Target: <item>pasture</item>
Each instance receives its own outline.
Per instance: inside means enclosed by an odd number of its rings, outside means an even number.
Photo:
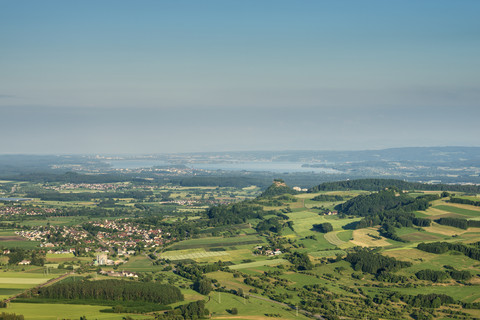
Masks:
[[[167,251],[160,254],[160,258],[165,259],[174,260],[172,261],[179,260],[191,259],[199,262],[206,262],[225,261],[240,262],[245,259],[250,259],[254,257],[250,249],[227,250],[225,251],[206,251],[202,248],[198,248],[196,249],[187,249],[183,250]]]
[[[261,260],[253,262],[239,264],[228,267],[233,270],[252,268],[264,266],[274,266],[282,264],[288,264],[288,261],[283,259],[272,259],[268,260]]]
[[[128,316],[132,317],[134,319],[153,319],[153,316],[132,314],[114,313],[103,313],[99,310],[108,309],[110,308],[103,306],[80,305],[66,304],[49,304],[27,303],[13,303],[15,302],[9,304],[9,305],[5,312],[20,314],[24,315],[25,319],[32,320],[46,320],[69,319],[78,319],[84,315],[87,319],[110,320],[121,320]]]
[[[269,314],[276,314],[280,316],[272,319],[308,319],[300,313],[296,316],[295,311],[279,304],[250,296],[249,300],[241,297],[227,293],[210,293],[210,298],[206,305],[212,314],[212,319],[234,319],[238,320],[242,319],[249,320],[269,320],[273,318],[266,316]],[[233,315],[227,311],[237,307],[238,315]]]
[[[169,247],[169,250],[179,250],[201,248],[207,249],[217,247],[229,247],[245,245],[249,245],[262,244],[266,241],[261,237],[254,235],[244,235],[246,236],[226,237],[213,237],[193,239],[186,240],[176,243]]]
[[[22,292],[27,289],[35,287],[59,275],[45,275],[41,273],[19,272],[3,270],[5,271],[0,272],[0,298],[5,299],[14,295]]]

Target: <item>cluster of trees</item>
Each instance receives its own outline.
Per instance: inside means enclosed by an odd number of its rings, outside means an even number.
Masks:
[[[278,217],[273,217],[268,219],[260,221],[257,225],[256,228],[257,232],[261,233],[267,231],[273,232],[276,233],[280,233],[282,230],[284,226],[283,224]]]
[[[225,262],[219,261],[214,263],[210,264],[201,265],[194,263],[189,264],[180,262],[176,265],[175,272],[179,275],[185,278],[192,280],[199,280],[204,278],[204,274],[207,273],[216,271],[224,269],[226,266]]]
[[[401,300],[410,305],[415,307],[426,308],[437,308],[443,305],[448,304],[454,304],[455,300],[451,297],[443,294],[428,294],[426,295],[420,294],[415,296],[407,295],[401,296]]]
[[[406,276],[398,275],[397,275],[393,273],[383,271],[376,275],[376,279],[379,281],[387,282],[392,283],[404,283],[408,281],[408,279]]]
[[[417,245],[417,249],[428,252],[437,254],[441,254],[451,250],[459,252],[467,256],[472,259],[476,260],[480,260],[480,248],[473,246],[467,245],[460,243],[436,242],[431,243],[421,243]]]
[[[469,220],[460,218],[456,218],[446,217],[445,218],[441,218],[434,221],[438,223],[438,224],[450,226],[462,229],[467,229],[470,227],[480,227],[480,221],[474,220]]]
[[[369,249],[361,248],[347,254],[345,258],[346,261],[350,262],[354,270],[360,270],[367,273],[374,274],[379,274],[382,272],[393,272],[405,267],[408,267],[412,265],[410,262],[400,261],[393,258],[384,256]]]
[[[317,224],[313,224],[313,229],[316,231],[323,233],[327,233],[333,231],[333,227],[331,223],[326,222],[326,223]]]
[[[327,195],[323,194],[321,195],[316,196],[310,200],[316,201],[327,202],[339,201],[343,201],[344,199],[344,197],[339,195]]]
[[[205,307],[205,301],[200,300],[198,301],[192,302],[188,304],[178,306],[173,310],[167,311],[162,314],[156,314],[155,317],[156,320],[190,320],[194,319],[205,318],[209,315],[209,311]]]
[[[446,273],[447,272],[437,270],[425,269],[419,271],[415,273],[416,277],[421,280],[426,280],[434,282],[441,282],[446,280],[451,277]]]
[[[451,197],[449,202],[453,203],[466,204],[476,206],[480,206],[480,201],[476,201],[468,199],[460,198]]]
[[[180,301],[183,301],[184,297],[178,288],[174,286],[166,284],[150,283],[121,280],[112,280],[108,280],[88,281],[87,280],[75,282],[63,282],[39,289],[38,294],[39,298],[54,299],[88,299],[118,301],[138,301],[153,302],[164,305]]]
[[[290,254],[287,255],[286,258],[289,262],[293,264],[297,270],[311,270],[313,267],[313,265],[309,258],[307,253],[295,251]]]
[[[311,188],[307,192],[314,193],[324,191],[355,190],[378,191],[386,189],[384,188],[394,187],[403,190],[413,190],[436,191],[455,191],[473,193],[480,193],[480,187],[473,185],[456,185],[434,184],[427,184],[414,182],[410,182],[394,179],[358,179],[354,180],[350,180],[333,182],[326,182]]]
[[[22,315],[18,315],[14,313],[8,313],[2,312],[0,315],[0,320],[24,320],[24,316]]]
[[[194,290],[200,293],[200,294],[207,295],[212,291],[212,284],[210,280],[206,278],[202,278],[204,279],[200,279],[194,282],[192,287],[193,289]]]
[[[244,223],[249,219],[256,218],[260,220],[265,213],[262,207],[255,203],[250,201],[246,201],[238,203],[225,205],[214,206],[208,209],[206,213],[209,220],[209,226],[230,225]]]
[[[12,249],[9,255],[9,264],[13,265],[17,264],[23,260],[29,260],[31,265],[42,266],[45,264],[46,256],[45,258],[45,253],[35,250],[28,250],[20,248],[14,248],[16,249]]]

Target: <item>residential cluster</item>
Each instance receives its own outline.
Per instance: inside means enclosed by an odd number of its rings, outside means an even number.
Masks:
[[[45,186],[45,189],[49,189],[57,191],[65,190],[84,189],[90,190],[105,191],[115,191],[120,188],[124,187],[124,185],[118,184],[106,183],[94,184],[82,183],[78,184],[74,183],[66,183],[68,184],[63,184],[59,186]]]
[[[75,245],[81,243],[89,244],[94,242],[89,233],[81,228],[62,226],[51,226],[47,227],[33,227],[29,230],[14,231],[16,234],[31,241],[41,241],[40,247],[50,248],[59,247],[67,245]]]
[[[169,241],[162,238],[162,229],[141,228],[142,227],[131,222],[127,222],[123,220],[105,220],[104,221],[91,223],[92,227],[102,228],[94,234],[100,242],[106,246],[110,247],[114,247],[118,249],[119,255],[129,249],[134,248],[141,242],[145,248],[157,247]]]
[[[35,209],[30,208],[26,208],[18,206],[4,206],[0,207],[0,215],[25,215],[32,216],[39,215],[56,213],[56,209],[52,208],[33,208]]]

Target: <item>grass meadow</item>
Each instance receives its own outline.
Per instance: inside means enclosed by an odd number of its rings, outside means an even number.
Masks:
[[[5,312],[24,315],[25,319],[32,320],[47,320],[70,319],[78,319],[84,315],[87,319],[110,320],[121,320],[128,315],[134,319],[152,319],[155,317],[145,315],[114,313],[103,313],[99,310],[109,309],[108,307],[102,306],[79,305],[67,304],[53,304],[21,303],[13,303],[15,302],[9,304],[9,305]]]

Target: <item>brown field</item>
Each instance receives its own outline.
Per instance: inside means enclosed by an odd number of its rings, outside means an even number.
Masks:
[[[433,235],[423,233],[419,232],[415,232],[410,234],[402,236],[401,238],[408,241],[432,241],[442,239],[441,237]]]
[[[26,239],[22,237],[18,236],[0,236],[0,242],[3,241],[25,241]]]
[[[374,228],[365,228],[363,229],[354,230],[353,233],[353,240],[349,241],[352,243],[359,246],[370,247],[389,246],[390,244],[386,239],[382,237],[382,239],[377,240],[369,236],[368,234],[373,234],[371,235],[379,236],[379,232]]]

